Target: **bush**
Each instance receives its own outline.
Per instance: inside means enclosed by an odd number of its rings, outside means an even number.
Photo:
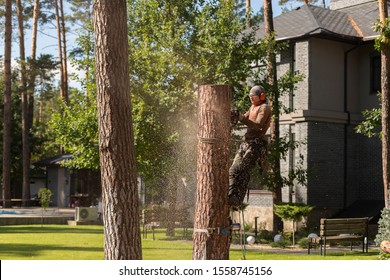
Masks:
[[[271,232],[267,230],[261,230],[258,235],[258,242],[262,244],[267,244],[273,241],[273,236],[272,232]]]
[[[284,221],[291,221],[293,222],[293,226],[292,237],[293,245],[295,245],[295,237],[296,225],[302,218],[307,216],[313,209],[315,207],[307,205],[296,203],[283,203],[279,204],[275,204],[274,207],[274,213],[278,216]]]
[[[38,192],[38,198],[43,209],[44,209],[48,208],[51,202],[51,196],[53,196],[53,194],[51,190],[47,188],[40,188]]]
[[[379,221],[378,222],[378,233],[376,236],[375,243],[379,246],[382,241],[386,240],[390,241],[390,209],[384,208],[382,211],[381,217]],[[382,255],[382,259],[390,259],[390,254],[385,254],[385,253],[381,251]]]
[[[252,232],[253,230],[252,225],[247,223],[245,223],[244,226],[244,231],[247,232]]]
[[[299,239],[297,243],[299,247],[304,248],[308,248],[309,244],[309,241],[307,237],[305,237],[300,239]]]
[[[292,245],[291,241],[289,240],[284,240],[283,238],[283,240],[276,242],[270,242],[270,246],[276,248],[274,247],[281,248],[285,248]]]

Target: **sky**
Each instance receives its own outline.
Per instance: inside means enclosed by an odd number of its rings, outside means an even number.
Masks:
[[[264,0],[251,0],[251,6],[254,12],[255,12],[259,11],[261,7],[263,7]],[[272,0],[272,4],[273,14],[274,17],[280,15],[281,13],[281,9],[278,3],[280,1],[278,0]]]

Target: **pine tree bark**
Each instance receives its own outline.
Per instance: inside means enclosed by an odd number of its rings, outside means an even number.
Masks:
[[[64,77],[63,60],[63,56],[62,37],[60,21],[60,16],[58,0],[54,0],[55,9],[56,21],[57,28],[57,32],[58,50],[59,54],[60,74],[60,97],[67,102],[67,98],[65,94],[64,85]]]
[[[61,29],[62,49],[62,62],[63,80],[63,84],[64,98],[67,102],[69,98],[68,73],[67,68],[67,52],[66,35],[65,18],[64,13],[64,9],[63,0],[60,0],[60,10],[61,26],[60,31]]]
[[[382,118],[382,167],[383,173],[384,193],[385,207],[390,209],[390,146],[389,148],[390,142],[389,138],[390,136],[390,100],[389,96],[390,92],[389,85],[390,87],[390,48],[388,44],[382,44],[381,49],[381,84]],[[383,25],[388,17],[388,8],[386,0],[378,0],[380,20]]]
[[[246,28],[250,28],[251,26],[251,2],[250,0],[246,0]]]
[[[22,167],[23,165],[22,172],[23,181],[22,186],[22,204],[24,207],[29,205],[30,193],[30,160],[29,137],[28,105],[27,92],[26,63],[25,54],[24,33],[23,10],[21,0],[16,0],[19,30],[19,39],[20,61],[20,79],[22,114]]]
[[[34,121],[34,105],[35,99],[34,95],[35,91],[36,65],[36,57],[37,41],[38,19],[39,14],[40,4],[39,0],[35,0],[34,2],[33,17],[31,47],[31,59],[32,63],[31,76],[29,77],[28,98],[28,126],[29,130],[33,127]]]
[[[269,98],[273,116],[270,128],[271,140],[273,144],[278,145],[280,139],[279,120],[280,111],[279,108],[279,94],[277,86],[276,58],[276,54],[273,48],[274,30],[272,4],[272,0],[264,0],[264,25],[266,37],[269,41],[266,60],[268,77],[267,78],[267,82],[272,90],[268,94],[272,97]],[[276,156],[275,158],[272,158],[271,167],[275,180],[273,188],[273,204],[278,203],[282,201],[282,192],[281,194],[282,187],[281,178],[280,161],[280,157]],[[283,230],[283,225],[281,220],[274,212],[273,217],[273,231],[276,232]]]
[[[11,206],[10,197],[11,199],[11,180],[10,176],[11,170],[11,111],[12,107],[11,102],[11,67],[12,23],[12,0],[6,0],[5,5],[5,20],[4,63],[4,88],[5,86],[4,94],[3,131],[3,158],[2,187],[3,207],[6,208]]]
[[[230,232],[228,197],[229,181],[229,147],[230,125],[230,110],[232,95],[230,87],[226,85],[204,85],[200,87],[198,109],[198,138],[197,181],[196,204],[194,227],[193,250],[193,254],[192,258],[195,260],[229,260]]]
[[[95,49],[96,71],[98,113],[99,137],[99,152],[100,156],[103,210],[104,234],[104,250],[105,258],[109,260],[131,259],[142,259],[138,205],[138,193],[133,138],[131,107],[131,100],[129,90],[127,17],[126,0],[94,0],[93,11],[95,38]]]

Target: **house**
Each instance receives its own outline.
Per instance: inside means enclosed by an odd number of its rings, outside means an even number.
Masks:
[[[100,173],[96,171],[87,169],[71,169],[62,165],[67,160],[71,159],[72,156],[68,153],[66,153],[41,160],[41,161],[34,163],[34,166],[45,170],[46,180],[45,187],[49,188],[53,193],[52,202],[51,206],[60,207],[69,207],[84,206],[88,207],[92,205],[97,205],[97,201],[101,195]]]
[[[72,154],[66,153],[44,159],[34,163],[34,167],[44,169],[45,177],[44,183],[39,182],[39,186],[49,188],[53,193],[52,202],[51,206],[60,207],[75,207],[80,206],[84,207],[97,206],[99,201],[101,201],[101,180],[99,171],[88,169],[75,169],[69,168],[63,165],[64,162],[72,158]],[[142,176],[137,176],[138,190],[140,205],[145,205],[145,197],[146,187]],[[37,186],[38,182],[31,180],[35,184],[30,184],[30,189],[32,196],[38,192]]]
[[[374,41],[378,34],[374,32],[372,27],[379,17],[377,1],[367,0],[330,0],[330,9],[309,5],[305,5],[274,18],[274,25],[278,42],[288,42],[288,49],[278,56],[278,76],[289,70],[298,71],[305,76],[303,81],[299,82],[296,90],[287,96],[282,97],[282,103],[295,111],[281,116],[280,123],[281,135],[287,135],[292,140],[306,142],[296,150],[291,152],[286,161],[282,163],[283,173],[295,167],[303,154],[303,168],[308,170],[307,184],[303,186],[284,187],[282,191],[283,201],[303,203],[317,207],[309,219],[313,224],[318,223],[318,217],[351,216],[377,216],[384,205],[381,160],[381,144],[379,139],[366,137],[355,133],[354,128],[362,119],[362,110],[380,106],[377,93],[380,88],[380,57],[374,46]],[[259,221],[267,229],[272,229],[272,196],[265,190],[252,190],[249,199],[250,208],[247,215],[248,222],[252,223],[256,217],[260,217]],[[264,30],[261,26],[255,35],[261,39],[264,35]]]

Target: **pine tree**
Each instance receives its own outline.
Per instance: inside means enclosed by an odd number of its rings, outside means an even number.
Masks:
[[[95,0],[93,8],[96,49],[95,53],[96,67],[99,134],[99,144],[103,206],[103,219],[105,227],[104,246],[105,258],[110,260],[129,259],[142,259],[140,233],[137,182],[134,149],[134,139],[132,127],[131,102],[129,91],[128,47],[127,14],[126,0]]]

